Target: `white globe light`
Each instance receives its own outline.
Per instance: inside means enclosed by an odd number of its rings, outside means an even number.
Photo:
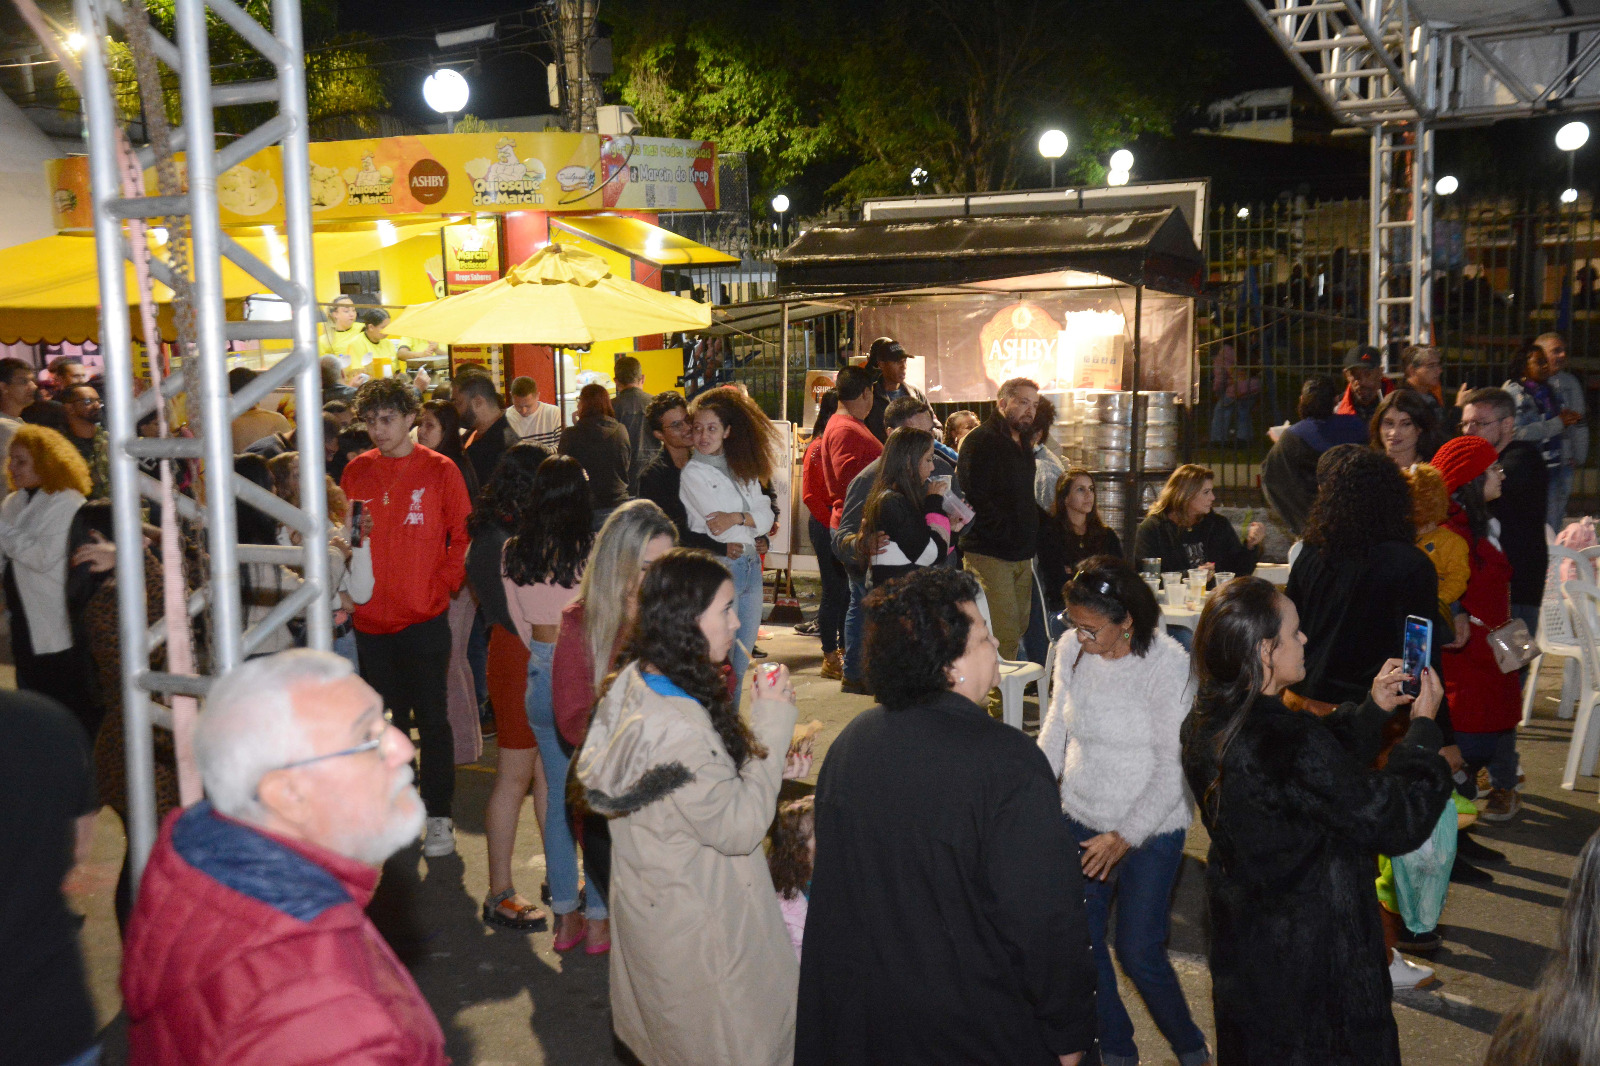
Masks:
[[[459,112],[466,106],[470,93],[470,87],[463,75],[454,69],[445,68],[430,74],[423,83],[423,95],[429,107],[439,113],[448,114]]]
[[[1062,157],[1066,152],[1069,146],[1068,136],[1060,129],[1051,129],[1042,134],[1038,143],[1038,149],[1041,155],[1048,159],[1057,159]]]
[[[1110,170],[1114,171],[1130,172],[1134,162],[1134,158],[1132,152],[1126,149],[1122,149],[1115,152],[1110,156],[1109,163]]]
[[[1581,121],[1574,121],[1566,124],[1558,130],[1555,140],[1556,145],[1561,151],[1573,152],[1584,146],[1588,142],[1590,131],[1588,125]]]
[[[1458,179],[1452,175],[1444,175],[1437,179],[1435,183],[1435,193],[1442,196],[1447,196],[1456,192],[1459,187]]]
[[[1122,186],[1128,183],[1130,176],[1128,170],[1118,169],[1113,169],[1108,173],[1107,182],[1109,186]]]
[[[1575,203],[1578,198],[1578,191],[1574,188],[1567,188],[1561,193],[1559,198],[1562,203],[1567,204]]]
[[[773,197],[771,204],[773,210],[781,215],[790,209],[790,199],[784,194],[781,193]]]
[[[1242,220],[1250,218],[1250,209],[1247,207],[1239,207],[1236,213],[1236,217]]]

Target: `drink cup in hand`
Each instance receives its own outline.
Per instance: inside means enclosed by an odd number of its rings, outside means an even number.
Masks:
[[[944,496],[948,494],[952,481],[952,475],[936,475],[930,477],[927,482],[928,491],[933,494]]]

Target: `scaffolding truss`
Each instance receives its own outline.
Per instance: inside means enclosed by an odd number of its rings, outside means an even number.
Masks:
[[[172,150],[185,149],[186,192],[180,195],[124,196],[119,165],[120,122],[106,65],[104,43],[112,26],[142,15],[142,5],[124,8],[120,0],[74,0],[75,16],[85,41],[82,54],[102,323],[122,652],[122,697],[126,725],[130,848],[137,878],[155,838],[151,696],[204,696],[212,681],[260,646],[269,635],[303,614],[308,645],[326,650],[331,644],[322,426],[312,248],[307,112],[299,0],[273,0],[270,32],[232,0],[175,0],[176,41],[148,29],[148,48],[179,78],[183,127],[172,132]],[[179,499],[180,510],[204,526],[209,556],[209,585],[190,599],[191,616],[210,606],[210,674],[153,670],[150,653],[163,639],[146,614],[141,496],[160,497],[159,483],[140,475],[139,460],[199,459],[203,465],[203,503]],[[164,377],[161,390],[135,394],[124,260],[133,259],[127,220],[183,219],[191,232],[187,286],[173,262],[152,258],[149,273],[177,291],[189,290],[195,322],[194,348],[183,353],[186,373]],[[261,261],[221,230],[217,199],[218,175],[270,145],[282,145],[279,185],[284,194],[288,277]],[[231,422],[274,390],[294,383],[302,498],[297,508],[234,473]],[[207,33],[210,17],[233,29],[272,66],[275,76],[257,81],[212,85]],[[294,564],[304,576],[301,585],[247,630],[239,596],[240,563]],[[225,257],[288,305],[288,321],[228,320],[220,277]],[[195,437],[139,438],[136,423],[192,380],[198,385],[189,392],[202,431]],[[291,352],[234,396],[227,381],[230,340],[292,341]],[[253,505],[299,533],[306,549],[237,544],[236,500]],[[275,103],[277,112],[255,129],[215,150],[214,111],[226,106]],[[157,162],[153,148],[138,153],[145,168]]]
[[[1369,317],[1371,343],[1430,339],[1433,134],[1436,129],[1556,112],[1600,107],[1600,13],[1539,20],[1508,4],[1495,20],[1478,17],[1483,8],[1447,0],[1245,0],[1250,8],[1338,119],[1370,128],[1372,139]]]

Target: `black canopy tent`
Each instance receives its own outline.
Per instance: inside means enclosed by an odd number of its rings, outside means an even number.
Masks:
[[[1145,291],[1192,299],[1202,293],[1206,263],[1181,208],[1162,206],[1119,210],[859,221],[822,224],[808,229],[775,258],[780,299],[784,304],[862,304],[939,297],[987,297],[1098,289],[1133,290],[1131,381],[1124,381],[1135,395],[1131,441],[1145,440],[1145,415],[1136,397],[1145,389],[1144,341]],[[1136,447],[1123,480],[1128,504],[1123,532],[1125,549],[1131,552],[1144,454]],[[1193,399],[1194,357],[1191,313],[1182,354],[1183,374],[1165,380],[1183,382],[1176,390],[1186,403]],[[788,329],[783,330],[784,397],[787,401]]]

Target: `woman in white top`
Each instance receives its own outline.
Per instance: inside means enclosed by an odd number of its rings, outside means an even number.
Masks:
[[[11,636],[18,688],[43,693],[63,703],[81,721],[91,745],[102,714],[87,684],[90,671],[85,649],[75,644],[66,595],[70,535],[74,519],[92,485],[89,470],[82,456],[64,436],[46,427],[26,423],[15,431],[9,448],[7,472],[12,491],[0,505],[0,549],[6,560],[4,587],[11,618]]]
[[[1185,649],[1159,629],[1160,610],[1147,584],[1119,557],[1100,555],[1085,559],[1065,586],[1066,616],[1077,647],[1064,636],[1057,656],[1052,701],[1037,741],[1059,776],[1063,808],[1069,827],[1081,847],[1091,945],[1098,970],[1096,1005],[1102,1062],[1109,1066],[1135,1066],[1139,1060],[1133,1026],[1121,1001],[1107,940],[1108,913],[1114,898],[1117,906],[1116,955],[1182,1066],[1201,1066],[1212,1061],[1202,1033],[1194,1022],[1166,953],[1171,897],[1193,813],[1181,769],[1179,730],[1192,702],[1191,664]]]
[[[716,388],[698,396],[691,409],[694,449],[680,476],[680,493],[690,529],[728,545],[727,565],[733,575],[740,626],[730,659],[736,680],[743,677],[759,627],[762,605],[762,566],[755,540],[769,535],[776,520],[772,504],[761,488],[773,479],[778,431],[757,405],[732,388]]]

